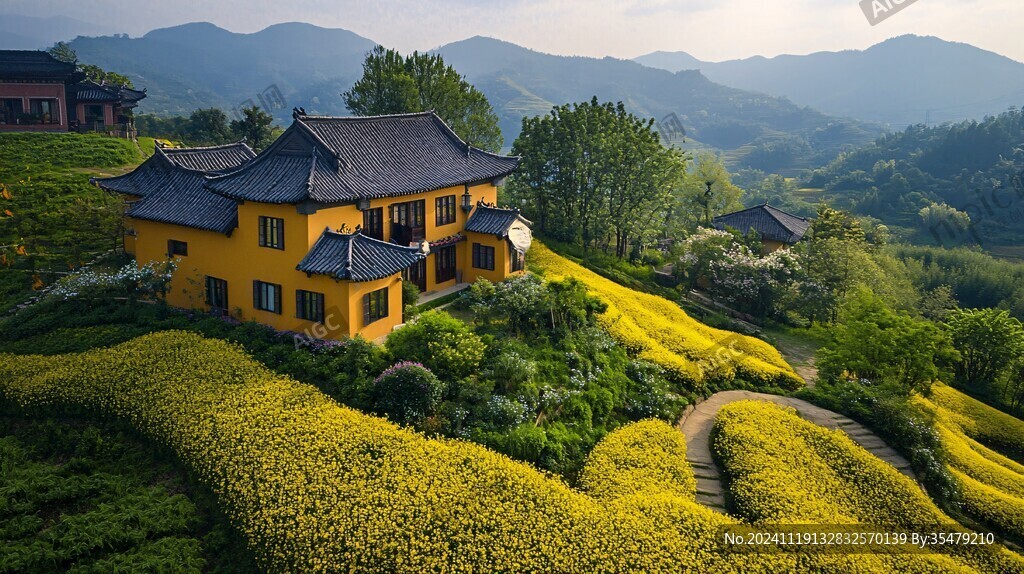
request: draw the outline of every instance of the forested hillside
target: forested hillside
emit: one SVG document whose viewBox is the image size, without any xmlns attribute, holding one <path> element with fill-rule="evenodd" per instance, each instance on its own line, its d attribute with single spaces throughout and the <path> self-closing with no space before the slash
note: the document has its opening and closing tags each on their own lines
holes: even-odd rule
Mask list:
<svg viewBox="0 0 1024 574">
<path fill-rule="evenodd" d="M 811 188 L 822 188 L 836 204 L 908 229 L 921 241 L 946 244 L 976 243 L 992 246 L 1019 244 L 1024 229 L 1024 112 L 1012 109 L 997 116 L 940 127 L 911 126 L 904 131 L 880 138 L 873 144 L 853 152 L 842 154 L 826 166 L 813 172 L 807 184 Z M 949 207 L 964 213 L 950 212 Z"/>
</svg>

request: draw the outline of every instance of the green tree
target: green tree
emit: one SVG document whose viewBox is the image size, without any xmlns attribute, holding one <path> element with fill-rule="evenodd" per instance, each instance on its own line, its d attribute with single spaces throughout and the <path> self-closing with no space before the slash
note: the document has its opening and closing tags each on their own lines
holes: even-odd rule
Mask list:
<svg viewBox="0 0 1024 574">
<path fill-rule="evenodd" d="M 682 217 L 684 226 L 688 229 L 692 229 L 699 225 L 710 227 L 715 216 L 742 209 L 741 198 L 744 190 L 731 183 L 731 177 L 720 156 L 710 151 L 700 151 L 693 159 L 685 179 L 685 183 L 677 197 L 679 205 L 676 215 Z M 744 233 L 748 230 L 738 230 Z"/>
<path fill-rule="evenodd" d="M 445 385 L 429 370 L 419 363 L 403 362 L 390 367 L 374 381 L 372 394 L 375 409 L 379 412 L 385 414 L 394 421 L 403 424 L 419 424 L 427 417 L 433 415 L 445 392 Z"/>
<path fill-rule="evenodd" d="M 498 119 L 486 97 L 452 67 L 446 64 L 440 55 L 415 52 L 405 58 L 398 52 L 378 45 L 367 55 L 363 65 L 363 76 L 347 91 L 342 94 L 347 108 L 355 114 L 366 116 L 418 112 L 433 110 L 443 120 L 466 142 L 481 149 L 496 152 L 502 147 L 503 141 L 498 124 Z"/>
<path fill-rule="evenodd" d="M 78 71 L 84 73 L 87 78 L 99 83 L 106 83 L 121 86 L 134 87 L 131 81 L 127 76 L 114 72 L 108 72 L 95 65 L 78 63 L 78 56 L 74 49 L 64 42 L 57 42 L 54 46 L 49 49 L 48 53 L 59 61 L 77 64 Z"/>
<path fill-rule="evenodd" d="M 78 57 L 74 49 L 66 43 L 62 41 L 54 44 L 48 51 L 49 54 L 59 61 L 66 63 L 77 63 Z"/>
<path fill-rule="evenodd" d="M 627 112 L 623 104 L 601 103 L 595 98 L 589 102 L 555 107 L 548 115 L 523 119 L 523 129 L 513 146 L 513 152 L 523 158 L 520 169 L 510 180 L 508 192 L 513 201 L 523 205 L 539 231 L 556 239 L 581 245 L 586 250 L 596 248 L 623 258 L 629 253 L 629 247 L 663 233 L 673 192 L 681 187 L 686 173 L 685 159 L 680 151 L 663 147 L 653 127 L 653 120 L 639 118 Z"/>
<path fill-rule="evenodd" d="M 833 330 L 833 341 L 819 353 L 819 372 L 823 379 L 834 383 L 845 377 L 868 380 L 874 383 L 895 383 L 906 392 L 925 389 L 938 377 L 941 367 L 953 361 L 957 356 L 946 334 L 935 324 L 891 309 L 867 287 L 861 287 L 852 293 L 843 306 L 840 320 Z"/>
<path fill-rule="evenodd" d="M 273 117 L 255 105 L 242 110 L 243 117 L 238 120 L 233 120 L 230 125 L 231 132 L 238 138 L 244 138 L 254 150 L 259 151 L 266 147 L 270 142 L 273 136 L 273 131 L 271 127 L 273 122 Z"/>
<path fill-rule="evenodd" d="M 482 340 L 463 322 L 442 311 L 430 311 L 419 316 L 416 321 L 391 334 L 386 341 L 387 350 L 395 360 L 417 361 L 423 364 L 446 382 L 453 382 L 475 373 L 484 356 L 485 346 Z"/>
<path fill-rule="evenodd" d="M 217 145 L 227 143 L 233 139 L 227 116 L 222 110 L 214 108 L 207 109 L 197 109 L 189 116 L 187 139 L 190 143 L 197 145 Z"/>
<path fill-rule="evenodd" d="M 1006 373 L 1010 366 L 1024 355 L 1024 325 L 1005 310 L 991 309 L 964 309 L 952 311 L 947 318 L 946 326 L 954 346 L 960 353 L 962 359 L 955 364 L 956 379 L 958 383 L 981 390 L 991 390 Z"/>
</svg>

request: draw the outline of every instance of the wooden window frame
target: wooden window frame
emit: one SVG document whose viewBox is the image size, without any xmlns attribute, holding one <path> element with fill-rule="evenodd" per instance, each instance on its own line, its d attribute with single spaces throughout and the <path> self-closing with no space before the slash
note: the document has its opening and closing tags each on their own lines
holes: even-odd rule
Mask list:
<svg viewBox="0 0 1024 574">
<path fill-rule="evenodd" d="M 325 297 L 323 293 L 301 290 L 296 290 L 296 318 L 318 323 L 323 323 L 325 316 L 325 307 L 324 305 Z"/>
<path fill-rule="evenodd" d="M 456 244 L 440 247 L 435 250 L 435 283 L 440 284 L 456 278 L 457 262 L 457 257 Z"/>
<path fill-rule="evenodd" d="M 259 246 L 281 250 L 285 250 L 284 229 L 284 219 L 275 217 L 265 216 L 259 216 Z"/>
<path fill-rule="evenodd" d="M 227 281 L 216 277 L 206 276 L 206 304 L 210 307 L 211 311 L 215 310 L 219 310 L 226 313 L 229 307 L 228 288 Z M 223 296 L 222 305 L 218 305 L 216 299 L 215 294 L 219 291 Z M 222 286 L 222 290 L 217 288 Z"/>
<path fill-rule="evenodd" d="M 384 237 L 383 207 L 365 209 L 363 212 L 363 224 L 361 231 L 365 236 L 374 238 L 383 241 Z"/>
<path fill-rule="evenodd" d="M 491 246 L 485 245 L 478 243 L 473 243 L 472 248 L 472 264 L 473 268 L 491 271 L 495 271 L 495 248 Z"/>
<path fill-rule="evenodd" d="M 385 287 L 368 293 L 363 296 L 363 323 L 364 327 L 388 317 L 389 315 L 389 288 Z"/>
<path fill-rule="evenodd" d="M 452 195 L 442 196 L 435 199 L 435 226 L 439 227 L 452 224 L 456 222 L 457 205 L 456 196 Z"/>
<path fill-rule="evenodd" d="M 510 264 L 510 268 L 511 272 L 519 272 L 525 270 L 525 254 L 521 253 L 510 244 L 509 246 Z"/>
<path fill-rule="evenodd" d="M 253 280 L 253 305 L 256 310 L 269 312 L 277 314 L 282 314 L 282 289 L 281 285 L 257 280 Z M 271 290 L 273 293 L 273 299 L 272 306 L 268 305 L 268 300 Z"/>
<path fill-rule="evenodd" d="M 169 239 L 167 243 L 167 254 L 168 258 L 173 258 L 178 256 L 187 257 L 188 255 L 188 242 L 173 239 Z"/>
</svg>

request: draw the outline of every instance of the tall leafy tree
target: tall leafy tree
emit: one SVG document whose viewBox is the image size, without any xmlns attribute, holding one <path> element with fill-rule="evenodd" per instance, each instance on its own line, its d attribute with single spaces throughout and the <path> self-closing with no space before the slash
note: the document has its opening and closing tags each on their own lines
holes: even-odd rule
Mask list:
<svg viewBox="0 0 1024 574">
<path fill-rule="evenodd" d="M 548 115 L 524 119 L 522 133 L 513 145 L 513 152 L 523 158 L 520 170 L 511 178 L 508 190 L 512 198 L 525 208 L 541 232 L 557 239 L 611 252 L 621 258 L 627 255 L 630 245 L 639 245 L 660 231 L 674 191 L 681 186 L 686 173 L 684 156 L 677 150 L 663 147 L 651 121 L 639 118 L 627 112 L 623 104 L 601 103 L 595 98 L 588 102 L 555 107 Z"/>
<path fill-rule="evenodd" d="M 273 117 L 255 105 L 242 110 L 242 118 L 231 122 L 231 130 L 238 138 L 244 138 L 254 150 L 259 151 L 266 147 L 272 140 L 273 134 L 272 125 Z"/>
<path fill-rule="evenodd" d="M 53 57 L 62 62 L 78 64 L 78 70 L 86 75 L 88 79 L 101 83 L 105 83 L 133 87 L 131 80 L 125 75 L 114 72 L 109 72 L 95 65 L 78 63 L 78 56 L 74 49 L 64 42 L 58 42 L 47 51 Z"/>
<path fill-rule="evenodd" d="M 233 139 L 227 116 L 222 110 L 214 108 L 198 109 L 192 112 L 189 119 L 187 139 L 191 142 L 198 145 L 215 145 L 227 143 Z"/>
<path fill-rule="evenodd" d="M 947 318 L 946 325 L 954 345 L 963 357 L 956 365 L 956 378 L 959 383 L 982 390 L 989 390 L 990 386 L 997 384 L 1015 362 L 1024 358 L 1024 325 L 1005 310 L 989 309 L 965 309 L 952 311 Z"/>
<path fill-rule="evenodd" d="M 490 151 L 499 151 L 503 143 L 497 117 L 486 97 L 452 67 L 446 64 L 440 55 L 415 52 L 405 57 L 398 52 L 378 45 L 367 55 L 363 65 L 363 77 L 342 95 L 349 110 L 358 115 L 377 115 L 418 112 L 433 110 L 466 142 L 476 147 Z"/>
<path fill-rule="evenodd" d="M 715 216 L 737 210 L 742 208 L 741 198 L 744 191 L 732 183 L 730 175 L 721 157 L 711 151 L 700 151 L 692 160 L 683 186 L 677 194 L 677 205 L 673 215 L 677 225 L 690 230 L 699 225 L 710 227 Z"/>
</svg>

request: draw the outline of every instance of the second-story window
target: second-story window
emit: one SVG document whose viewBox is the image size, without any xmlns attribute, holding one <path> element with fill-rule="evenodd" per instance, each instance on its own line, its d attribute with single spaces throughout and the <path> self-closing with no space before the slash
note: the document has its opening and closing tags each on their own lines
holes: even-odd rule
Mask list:
<svg viewBox="0 0 1024 574">
<path fill-rule="evenodd" d="M 440 226 L 454 223 L 456 219 L 456 195 L 438 197 L 435 202 L 436 212 L 436 226 Z"/>
<path fill-rule="evenodd" d="M 259 216 L 259 244 L 260 246 L 283 250 L 284 248 L 284 219 L 278 218 Z"/>
<path fill-rule="evenodd" d="M 365 236 L 374 238 L 379 240 L 383 240 L 383 207 L 368 209 L 363 211 L 363 221 L 362 232 Z"/>
</svg>

